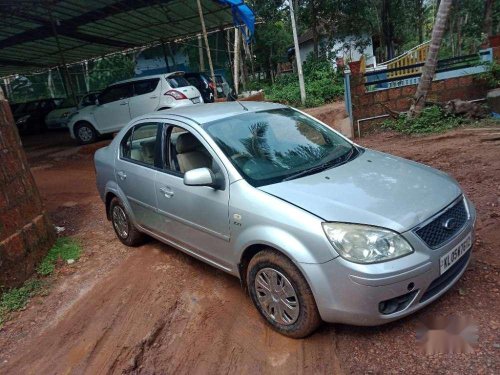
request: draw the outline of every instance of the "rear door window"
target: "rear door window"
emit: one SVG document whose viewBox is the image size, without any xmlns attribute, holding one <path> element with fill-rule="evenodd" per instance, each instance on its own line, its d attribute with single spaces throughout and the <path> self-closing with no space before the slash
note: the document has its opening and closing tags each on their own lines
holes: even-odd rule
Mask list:
<svg viewBox="0 0 500 375">
<path fill-rule="evenodd" d="M 100 104 L 104 104 L 128 98 L 132 96 L 132 83 L 126 83 L 128 84 L 124 84 L 108 87 L 99 97 Z"/>
<path fill-rule="evenodd" d="M 141 163 L 150 166 L 154 166 L 157 149 L 158 129 L 159 123 L 147 123 L 138 125 L 131 129 L 127 135 L 124 138 L 121 145 L 121 152 L 122 158 Z"/>
<path fill-rule="evenodd" d="M 168 84 L 173 88 L 178 88 L 183 87 L 190 86 L 190 83 L 182 76 L 171 76 L 167 78 L 167 80 Z"/>
<path fill-rule="evenodd" d="M 159 78 L 155 78 L 157 79 L 151 79 L 134 82 L 134 91 L 135 95 L 142 95 L 153 92 L 157 87 L 159 82 Z"/>
</svg>

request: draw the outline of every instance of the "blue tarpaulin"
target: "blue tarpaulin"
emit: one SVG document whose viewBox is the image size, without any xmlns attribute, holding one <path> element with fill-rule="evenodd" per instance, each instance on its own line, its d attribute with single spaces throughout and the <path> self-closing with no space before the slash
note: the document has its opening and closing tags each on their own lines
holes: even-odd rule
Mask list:
<svg viewBox="0 0 500 375">
<path fill-rule="evenodd" d="M 230 5 L 232 10 L 233 20 L 234 25 L 240 28 L 242 32 L 246 37 L 247 44 L 250 44 L 252 38 L 254 33 L 255 27 L 255 16 L 253 12 L 249 6 L 245 4 L 244 0 L 218 0 L 219 3 L 226 5 Z M 248 36 L 243 26 L 246 25 L 248 29 Z"/>
</svg>

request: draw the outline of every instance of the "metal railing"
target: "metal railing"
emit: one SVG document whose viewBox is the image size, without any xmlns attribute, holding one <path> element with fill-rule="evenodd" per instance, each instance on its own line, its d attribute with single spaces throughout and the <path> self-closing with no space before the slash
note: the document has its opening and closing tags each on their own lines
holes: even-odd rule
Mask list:
<svg viewBox="0 0 500 375">
<path fill-rule="evenodd" d="M 395 64 L 391 63 L 386 69 L 381 69 L 370 71 L 364 73 L 365 83 L 365 87 L 370 91 L 417 84 L 420 78 L 425 61 L 401 66 L 396 66 L 409 59 L 404 60 L 400 59 Z M 439 60 L 437 66 L 435 80 L 480 73 L 485 70 L 485 65 L 492 60 L 492 51 L 490 49 L 480 51 L 479 53 L 450 58 Z"/>
</svg>

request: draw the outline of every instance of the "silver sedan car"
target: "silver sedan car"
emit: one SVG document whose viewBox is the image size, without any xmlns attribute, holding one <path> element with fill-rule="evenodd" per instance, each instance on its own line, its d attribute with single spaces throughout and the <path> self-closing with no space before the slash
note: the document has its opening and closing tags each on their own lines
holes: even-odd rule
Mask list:
<svg viewBox="0 0 500 375">
<path fill-rule="evenodd" d="M 454 179 L 444 173 L 418 163 L 358 146 L 311 116 L 283 105 L 257 102 L 234 102 L 194 106 L 152 113 L 135 119 L 119 132 L 110 145 L 95 152 L 97 186 L 118 238 L 127 246 L 141 245 L 147 234 L 239 278 L 263 318 L 277 331 L 291 337 L 304 337 L 314 331 L 322 321 L 362 325 L 377 325 L 392 321 L 412 313 L 440 297 L 462 276 L 469 262 L 474 233 L 475 209 Z"/>
</svg>

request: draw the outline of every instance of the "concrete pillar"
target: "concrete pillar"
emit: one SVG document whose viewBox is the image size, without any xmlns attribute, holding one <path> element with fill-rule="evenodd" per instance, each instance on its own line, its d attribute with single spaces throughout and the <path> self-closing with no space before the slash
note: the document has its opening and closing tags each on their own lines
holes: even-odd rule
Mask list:
<svg viewBox="0 0 500 375">
<path fill-rule="evenodd" d="M 19 286 L 34 273 L 38 264 L 44 257 L 55 241 L 55 232 L 44 210 L 40 196 L 27 162 L 8 102 L 0 88 L 0 285 L 7 287 Z"/>
</svg>

